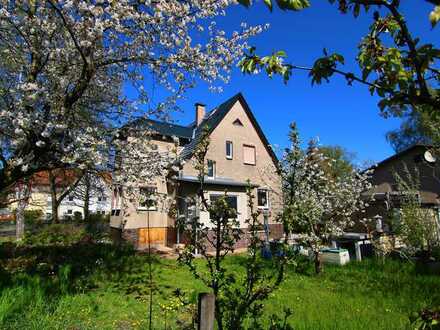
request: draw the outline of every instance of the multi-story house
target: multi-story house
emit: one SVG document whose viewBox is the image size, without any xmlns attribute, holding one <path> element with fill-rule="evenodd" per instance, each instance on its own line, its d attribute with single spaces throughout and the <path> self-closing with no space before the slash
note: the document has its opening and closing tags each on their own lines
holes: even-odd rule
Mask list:
<svg viewBox="0 0 440 330">
<path fill-rule="evenodd" d="M 277 221 L 282 207 L 281 181 L 277 171 L 278 161 L 274 152 L 242 94 L 238 94 L 205 114 L 205 105 L 195 104 L 195 121 L 188 126 L 184 126 L 149 120 L 143 120 L 144 125 L 155 132 L 155 141 L 161 150 L 171 149 L 175 143 L 176 136 L 179 140 L 178 156 L 184 163 L 174 178 L 157 178 L 140 189 L 147 194 L 156 194 L 169 197 L 175 201 L 177 212 L 171 212 L 145 200 L 134 201 L 124 197 L 123 188 L 116 187 L 113 194 L 111 224 L 115 238 L 122 238 L 133 242 L 137 248 L 142 249 L 148 244 L 148 238 L 152 245 L 167 246 L 182 242 L 182 238 L 176 227 L 176 218 L 196 215 L 203 223 L 210 224 L 209 213 L 194 205 L 188 205 L 187 196 L 195 196 L 199 187 L 198 172 L 194 166 L 193 154 L 203 130 L 208 130 L 210 143 L 206 158 L 205 195 L 207 200 L 213 200 L 227 191 L 228 203 L 237 210 L 237 219 L 243 232 L 246 232 L 246 220 L 249 216 L 246 188 L 250 184 L 253 188 L 252 192 L 255 197 L 255 207 L 261 209 L 261 221 L 266 223 L 270 238 L 279 238 L 282 234 L 282 225 Z M 236 247 L 246 247 L 246 233 Z"/>
</svg>

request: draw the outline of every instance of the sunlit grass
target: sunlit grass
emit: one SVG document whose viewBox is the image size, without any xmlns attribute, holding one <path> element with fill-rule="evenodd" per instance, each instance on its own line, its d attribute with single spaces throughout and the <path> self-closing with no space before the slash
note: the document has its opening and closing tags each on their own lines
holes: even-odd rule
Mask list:
<svg viewBox="0 0 440 330">
<path fill-rule="evenodd" d="M 100 260 L 95 268 L 87 267 L 75 275 L 76 263 L 69 264 L 69 259 L 65 260 L 55 275 L 46 275 L 36 272 L 24 272 L 4 273 L 0 298 L 0 329 L 146 329 L 148 324 L 147 256 L 122 255 L 112 252 L 110 259 Z M 294 313 L 290 320 L 295 329 L 404 329 L 408 327 L 408 317 L 410 313 L 440 300 L 440 277 L 415 275 L 412 265 L 390 260 L 383 264 L 372 260 L 359 263 L 355 262 L 343 267 L 327 266 L 321 276 L 315 276 L 307 264 L 299 274 L 292 268 L 288 269 L 285 281 L 264 305 L 264 316 L 282 312 L 285 307 L 291 308 Z M 187 299 L 194 303 L 198 293 L 207 290 L 200 281 L 196 281 L 184 266 L 179 266 L 175 260 L 154 259 L 153 265 L 154 273 L 153 319 L 154 329 L 177 329 L 176 320 L 191 322 L 191 316 L 187 309 L 167 311 L 162 307 L 168 303 L 177 287 L 187 294 Z M 228 258 L 228 268 L 234 272 L 242 272 L 240 256 Z M 82 260 L 75 256 L 75 262 Z"/>
</svg>

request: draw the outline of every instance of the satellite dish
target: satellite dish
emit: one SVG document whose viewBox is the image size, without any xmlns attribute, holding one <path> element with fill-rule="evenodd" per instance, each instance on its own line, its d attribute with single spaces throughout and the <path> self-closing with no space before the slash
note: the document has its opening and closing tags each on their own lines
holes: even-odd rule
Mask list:
<svg viewBox="0 0 440 330">
<path fill-rule="evenodd" d="M 422 156 L 424 156 L 424 160 L 429 163 L 432 164 L 436 162 L 436 159 L 434 155 L 429 151 L 425 151 L 424 155 Z"/>
</svg>

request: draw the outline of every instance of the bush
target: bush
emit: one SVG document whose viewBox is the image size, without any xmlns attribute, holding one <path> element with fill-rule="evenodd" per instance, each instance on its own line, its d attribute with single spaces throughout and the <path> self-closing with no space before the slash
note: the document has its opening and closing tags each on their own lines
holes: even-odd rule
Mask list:
<svg viewBox="0 0 440 330">
<path fill-rule="evenodd" d="M 43 212 L 40 210 L 25 210 L 24 213 L 25 224 L 30 226 L 39 225 L 43 222 Z"/>
<path fill-rule="evenodd" d="M 102 240 L 103 238 L 107 238 L 109 235 L 109 225 L 110 217 L 109 215 L 99 214 L 90 214 L 88 218 L 85 219 L 85 223 L 86 225 L 85 229 L 89 234 L 93 236 L 94 239 L 98 240 Z"/>
<path fill-rule="evenodd" d="M 25 243 L 31 245 L 36 246 L 55 245 L 66 246 L 74 244 L 86 239 L 87 239 L 87 235 L 86 231 L 82 227 L 71 224 L 52 224 L 45 227 L 36 233 L 30 234 L 25 237 Z"/>
<path fill-rule="evenodd" d="M 432 256 L 436 261 L 440 261 L 440 245 L 439 245 L 435 247 L 434 247 L 432 252 Z"/>
</svg>

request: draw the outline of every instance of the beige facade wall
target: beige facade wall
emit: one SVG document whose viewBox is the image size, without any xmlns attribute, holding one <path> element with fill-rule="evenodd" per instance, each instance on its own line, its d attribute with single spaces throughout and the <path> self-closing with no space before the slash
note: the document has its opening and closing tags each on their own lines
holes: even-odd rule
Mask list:
<svg viewBox="0 0 440 330">
<path fill-rule="evenodd" d="M 281 180 L 277 173 L 276 166 L 267 149 L 270 146 L 265 146 L 246 113 L 241 103 L 237 101 L 221 122 L 210 135 L 210 144 L 206 159 L 216 161 L 216 178 L 222 178 L 231 179 L 238 182 L 245 182 L 249 179 L 252 184 L 256 185 L 260 188 L 266 188 L 269 190 L 270 208 L 271 211 L 270 222 L 275 222 L 277 216 L 282 210 Z M 256 158 L 256 165 L 249 165 L 244 163 L 244 145 L 255 146 Z M 184 166 L 182 175 L 197 176 L 197 172 L 194 168 L 194 161 L 188 161 Z M 229 160 L 226 156 L 226 141 L 233 141 L 233 158 Z M 233 122 L 238 118 L 243 126 L 234 125 Z M 254 196 L 257 192 L 255 188 Z M 248 212 L 242 212 L 247 215 Z"/>
<path fill-rule="evenodd" d="M 44 216 L 45 214 L 47 209 L 48 203 L 48 196 L 50 196 L 48 193 L 40 191 L 33 191 L 35 190 L 34 188 L 32 192 L 31 192 L 28 204 L 26 207 L 26 210 L 35 211 L 41 211 Z M 13 211 L 17 208 L 18 204 L 19 203 L 16 202 L 9 204 L 8 207 L 11 211 Z"/>
<path fill-rule="evenodd" d="M 252 124 L 240 102 L 237 102 L 221 122 L 213 131 L 210 137 L 210 147 L 206 158 L 216 162 L 216 179 L 228 179 L 238 182 L 245 182 L 249 180 L 253 185 L 269 190 L 270 212 L 269 222 L 274 223 L 282 209 L 281 182 L 277 172 L 275 163 Z M 146 228 L 149 220 L 150 227 L 169 227 L 174 225 L 174 219 L 169 214 L 167 205 L 155 211 L 138 211 L 137 206 L 137 201 L 130 201 L 125 198 L 121 216 L 111 216 L 111 226 L 116 228 L 132 230 L 140 228 Z M 245 187 L 229 187 L 213 185 L 208 185 L 206 192 L 207 199 L 210 194 L 223 194 L 227 187 L 228 194 L 237 196 L 240 227 L 245 228 L 245 221 L 249 215 L 246 191 Z M 177 195 L 182 197 L 195 194 L 197 190 L 197 184 L 187 183 L 180 183 L 180 186 L 172 186 L 166 183 L 165 178 L 158 178 L 154 182 L 145 185 L 156 185 L 159 195 L 166 195 L 177 201 Z M 256 165 L 251 165 L 244 164 L 243 145 L 254 146 L 256 151 Z M 184 165 L 180 175 L 191 176 L 197 176 L 193 161 L 189 160 Z M 157 144 L 160 150 L 170 150 L 174 147 L 174 143 L 164 140 L 158 140 Z M 233 159 L 226 159 L 226 141 L 233 141 Z M 209 223 L 209 213 L 201 211 L 200 220 L 207 224 Z M 238 118 L 244 126 L 237 126 L 232 123 Z M 253 192 L 256 197 L 257 193 L 256 187 Z M 255 208 L 257 208 L 257 202 L 255 198 Z"/>
<path fill-rule="evenodd" d="M 174 225 L 174 219 L 169 216 L 169 196 L 171 199 L 174 195 L 173 188 L 168 186 L 165 178 L 157 178 L 150 182 L 146 182 L 140 181 L 138 185 L 143 186 L 156 187 L 157 191 L 158 199 L 156 210 L 139 210 L 139 201 L 135 200 L 131 200 L 125 196 L 123 196 L 123 202 L 120 216 L 111 216 L 110 222 L 110 226 L 116 228 L 127 229 L 146 228 L 150 223 L 150 227 L 166 227 Z M 158 148 L 159 151 L 168 152 L 174 152 L 175 146 L 173 142 L 166 139 L 161 140 L 159 139 L 154 141 Z"/>
</svg>

